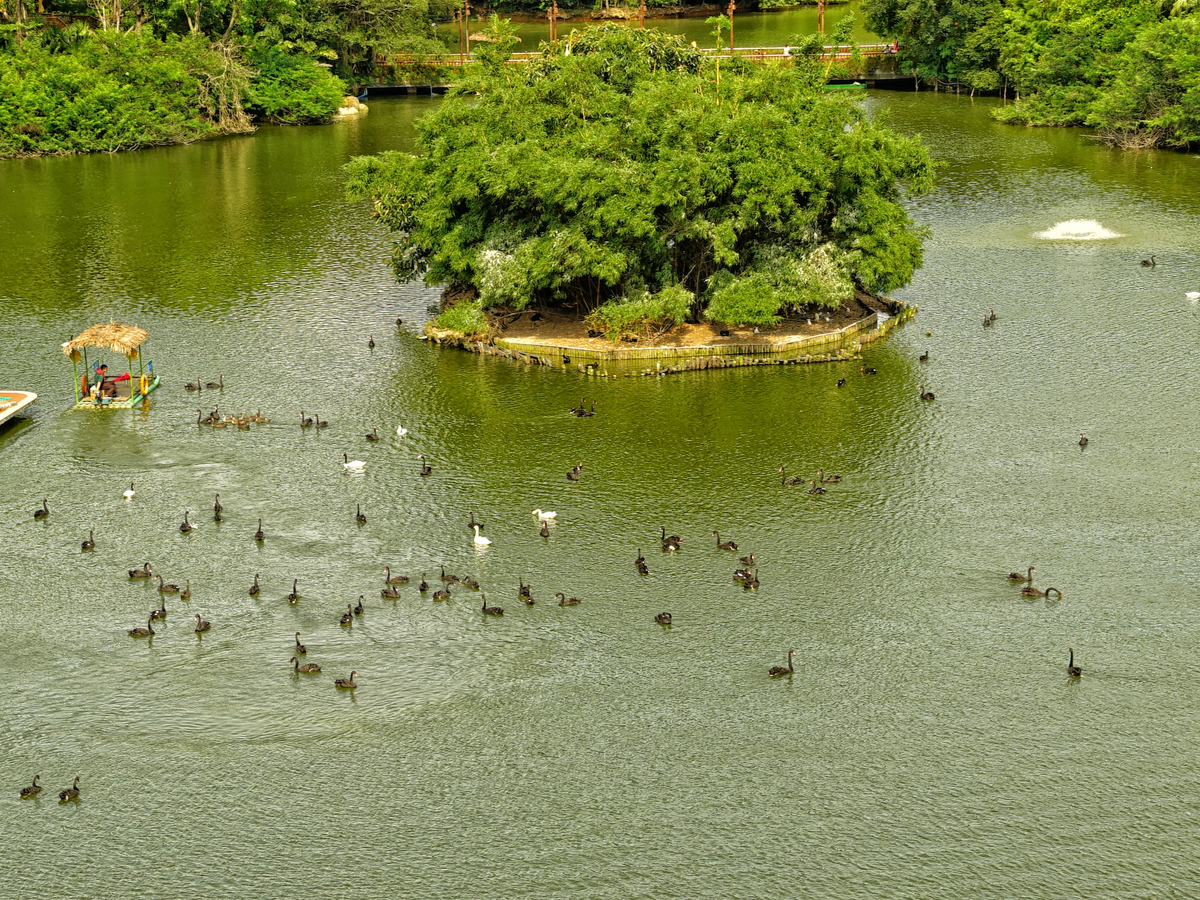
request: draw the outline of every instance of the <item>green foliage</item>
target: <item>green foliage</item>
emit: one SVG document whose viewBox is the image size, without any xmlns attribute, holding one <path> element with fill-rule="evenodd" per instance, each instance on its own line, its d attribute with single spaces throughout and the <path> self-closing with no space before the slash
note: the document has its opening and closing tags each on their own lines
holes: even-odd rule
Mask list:
<svg viewBox="0 0 1200 900">
<path fill-rule="evenodd" d="M 649 327 L 667 328 L 686 320 L 695 298 L 692 293 L 680 285 L 671 285 L 655 294 L 646 292 L 634 298 L 610 300 L 603 303 L 586 318 L 588 327 L 603 332 L 612 339 L 642 331 Z"/>
<path fill-rule="evenodd" d="M 462 300 L 442 310 L 434 321 L 434 325 L 440 329 L 456 331 L 470 337 L 483 334 L 488 328 L 488 322 L 479 299 L 473 300 Z"/>
<path fill-rule="evenodd" d="M 881 35 L 901 40 L 901 64 L 918 76 L 962 81 L 981 90 L 999 90 L 1018 101 L 994 113 L 1004 122 L 1041 125 L 1095 125 L 1115 143 L 1141 147 L 1160 143 L 1181 146 L 1196 142 L 1196 112 L 1193 107 L 1195 52 L 1192 36 L 1200 11 L 1198 0 L 1001 0 L 928 0 L 919 4 L 906 0 L 864 0 L 869 26 Z"/>
<path fill-rule="evenodd" d="M 723 61 L 719 97 L 715 74 L 684 41 L 659 31 L 606 26 L 568 37 L 523 68 L 476 66 L 446 101 L 418 122 L 418 152 L 355 159 L 349 166 L 349 196 L 373 200 L 375 213 L 399 237 L 392 260 L 399 278 L 474 285 L 485 309 L 520 309 L 532 303 L 555 303 L 591 316 L 608 331 L 704 313 L 726 322 L 767 322 L 789 308 L 842 302 L 855 284 L 877 291 L 906 283 L 921 260 L 921 236 L 899 202 L 904 190 L 919 192 L 932 186 L 932 166 L 922 145 L 867 119 L 849 99 L 823 90 L 823 65 L 801 60 L 794 66 L 763 66 L 736 60 Z"/>
<path fill-rule="evenodd" d="M 213 78 L 226 62 L 209 48 L 207 41 L 178 37 L 166 43 L 133 34 L 110 33 L 83 38 L 72 52 L 51 51 L 32 41 L 17 55 L 0 55 L 0 155 L 120 150 L 195 140 L 218 131 L 219 99 L 212 93 Z"/>
<path fill-rule="evenodd" d="M 258 72 L 247 93 L 247 108 L 265 121 L 288 124 L 298 124 L 330 121 L 340 106 L 345 93 L 345 84 L 327 69 L 316 64 L 309 56 L 290 54 L 274 47 L 258 49 L 249 59 Z"/>
</svg>

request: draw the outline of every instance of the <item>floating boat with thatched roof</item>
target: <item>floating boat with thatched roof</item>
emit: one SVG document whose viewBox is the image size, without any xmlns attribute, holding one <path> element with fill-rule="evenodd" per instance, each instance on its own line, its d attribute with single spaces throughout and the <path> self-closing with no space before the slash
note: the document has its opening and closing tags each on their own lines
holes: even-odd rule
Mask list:
<svg viewBox="0 0 1200 900">
<path fill-rule="evenodd" d="M 21 410 L 38 398 L 35 393 L 23 391 L 0 390 L 0 424 L 2 424 Z"/>
<path fill-rule="evenodd" d="M 159 386 L 160 380 L 154 372 L 152 362 L 146 362 L 140 348 L 149 335 L 141 328 L 111 322 L 106 325 L 96 325 L 87 329 L 78 336 L 62 345 L 64 354 L 72 360 L 75 378 L 76 409 L 101 409 L 134 408 L 147 403 L 149 394 Z M 124 372 L 108 371 L 108 365 L 99 359 L 89 361 L 88 348 L 122 354 L 128 362 Z M 93 352 L 93 356 L 100 357 L 99 353 Z"/>
</svg>

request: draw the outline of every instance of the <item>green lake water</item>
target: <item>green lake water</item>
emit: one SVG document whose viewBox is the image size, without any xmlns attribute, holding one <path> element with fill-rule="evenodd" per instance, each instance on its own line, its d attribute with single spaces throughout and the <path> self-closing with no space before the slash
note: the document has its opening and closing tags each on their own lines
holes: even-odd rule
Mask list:
<svg viewBox="0 0 1200 900">
<path fill-rule="evenodd" d="M 434 99 L 375 101 L 366 120 L 137 153 L 0 162 L 0 384 L 41 395 L 26 417 L 0 430 L 0 895 L 15 898 L 874 898 L 1193 897 L 1200 894 L 1200 548 L 1195 501 L 1200 474 L 1200 316 L 1183 292 L 1200 289 L 1200 157 L 1107 151 L 1073 131 L 1000 127 L 987 117 L 991 102 L 939 94 L 869 94 L 868 104 L 903 131 L 923 134 L 942 164 L 938 190 L 911 205 L 930 233 L 924 269 L 899 297 L 921 304 L 917 319 L 865 354 L 874 378 L 847 364 L 714 371 L 647 379 L 597 379 L 439 348 L 416 339 L 436 290 L 394 284 L 387 265 L 388 240 L 361 206 L 343 202 L 340 165 L 353 155 L 409 145 L 412 123 Z M 165 382 L 148 412 L 71 412 L 71 367 L 59 344 L 88 325 L 115 319 L 147 328 L 146 355 Z M 154 587 L 125 577 L 147 560 L 171 582 L 191 582 L 190 602 L 173 597 L 153 643 L 125 636 L 159 600 Z M 504 618 L 484 620 L 479 595 L 458 587 L 440 604 L 413 586 L 440 566 L 478 579 Z M 1093 242 L 1040 241 L 1033 234 L 1068 219 L 1094 219 L 1125 237 Z M 761 589 L 747 593 L 730 579 L 738 555 L 715 548 L 712 529 L 758 556 Z M 195 408 L 262 413 L 274 421 L 248 430 L 197 428 Z M 779 485 L 778 469 L 843 474 L 823 497 Z M 1003 575 L 1031 564 L 1062 600 L 1024 599 Z M 293 677 L 288 660 L 297 630 L 323 674 Z M 414 578 L 394 603 L 379 598 L 384 565 Z M 465 523 L 474 512 L 495 544 L 477 551 Z M 549 540 L 539 537 L 534 507 L 558 511 Z M 337 617 L 362 594 L 367 612 L 347 630 Z M 678 554 L 658 550 L 659 525 L 686 540 Z M 184 382 L 223 376 L 225 390 L 185 393 Z M 59 807 L 56 794 L 80 775 L 83 800 Z M 567 416 L 582 395 L 598 402 L 594 419 Z M 795 647 L 794 677 L 765 677 Z M 298 427 L 301 409 L 331 422 L 322 432 Z M 34 801 L 17 797 L 35 773 L 48 788 Z M 345 474 L 342 453 L 367 461 L 365 476 Z M 517 602 L 518 578 L 533 584 L 536 606 Z M 214 623 L 201 640 L 191 630 L 195 613 Z M 554 604 L 556 590 L 584 599 L 573 609 Z M 1085 677 L 1066 678 L 1068 646 Z M 355 668 L 355 694 L 332 686 Z M 226 511 L 217 525 L 209 512 L 216 491 Z M 633 570 L 641 546 L 652 575 Z M 185 509 L 199 527 L 179 534 Z M 52 515 L 31 517 L 44 496 Z"/>
</svg>

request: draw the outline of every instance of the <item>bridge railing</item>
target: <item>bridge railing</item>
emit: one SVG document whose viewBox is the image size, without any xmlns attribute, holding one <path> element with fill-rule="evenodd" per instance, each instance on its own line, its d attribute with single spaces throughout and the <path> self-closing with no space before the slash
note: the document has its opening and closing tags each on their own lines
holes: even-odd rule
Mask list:
<svg viewBox="0 0 1200 900">
<path fill-rule="evenodd" d="M 440 53 L 427 55 L 403 54 L 376 57 L 376 64 L 397 67 L 418 66 L 436 68 L 456 68 L 475 61 L 474 53 Z M 735 56 L 761 62 L 772 61 L 783 61 L 791 58 L 790 46 L 772 47 L 736 47 L 732 49 L 697 48 L 705 57 L 727 59 Z M 885 43 L 859 44 L 857 50 L 863 59 L 876 59 L 891 55 L 893 45 Z M 827 46 L 821 58 L 825 60 L 846 61 L 853 58 L 854 52 L 852 48 Z M 508 60 L 509 64 L 523 64 L 543 56 L 541 51 L 514 52 Z"/>
</svg>

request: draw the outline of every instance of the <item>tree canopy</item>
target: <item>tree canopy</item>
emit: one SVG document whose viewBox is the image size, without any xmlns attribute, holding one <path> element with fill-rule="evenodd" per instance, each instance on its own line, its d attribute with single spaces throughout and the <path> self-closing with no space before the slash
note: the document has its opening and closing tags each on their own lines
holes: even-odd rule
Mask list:
<svg viewBox="0 0 1200 900">
<path fill-rule="evenodd" d="M 863 7 L 871 30 L 901 42 L 901 63 L 918 76 L 956 80 L 980 89 L 1001 91 L 1018 102 L 995 112 L 998 118 L 1017 123 L 1055 125 L 1092 125 L 1110 142 L 1130 146 L 1186 146 L 1200 141 L 1200 0 L 981 0 L 865 0 Z"/>
<path fill-rule="evenodd" d="M 814 57 L 775 67 L 724 59 L 719 69 L 674 35 L 617 26 L 596 27 L 544 47 L 542 56 L 524 66 L 503 64 L 510 45 L 499 22 L 485 58 L 441 105 L 418 122 L 417 152 L 356 158 L 348 165 L 350 196 L 373 200 L 375 214 L 398 235 L 393 261 L 398 278 L 452 286 L 448 293 L 468 296 L 475 315 L 459 307 L 452 321 L 478 324 L 480 309 L 520 310 L 532 303 L 566 306 L 612 333 L 639 322 L 704 317 L 715 322 L 769 324 L 788 311 L 815 305 L 838 307 L 859 287 L 879 293 L 906 284 L 921 261 L 923 235 L 901 205 L 904 191 L 921 192 L 932 184 L 932 165 L 922 144 L 874 122 L 841 93 L 824 91 L 824 72 Z"/>
</svg>

